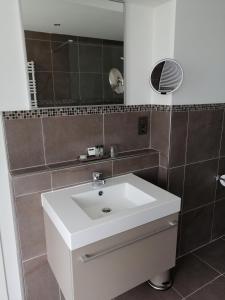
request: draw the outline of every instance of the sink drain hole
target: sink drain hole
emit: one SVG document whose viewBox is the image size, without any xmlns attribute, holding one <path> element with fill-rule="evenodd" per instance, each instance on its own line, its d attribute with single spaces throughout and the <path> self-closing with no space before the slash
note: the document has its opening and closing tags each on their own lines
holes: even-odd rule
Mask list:
<svg viewBox="0 0 225 300">
<path fill-rule="evenodd" d="M 105 213 L 109 213 L 113 210 L 110 208 L 106 207 L 102 209 L 102 212 Z"/>
</svg>

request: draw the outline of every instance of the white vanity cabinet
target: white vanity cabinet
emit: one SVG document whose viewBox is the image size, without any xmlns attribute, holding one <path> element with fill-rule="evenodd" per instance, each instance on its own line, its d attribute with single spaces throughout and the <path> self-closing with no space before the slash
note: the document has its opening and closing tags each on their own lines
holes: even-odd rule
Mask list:
<svg viewBox="0 0 225 300">
<path fill-rule="evenodd" d="M 89 183 L 42 194 L 42 204 L 44 209 L 45 229 L 47 248 L 47 255 L 49 263 L 66 300 L 109 300 L 152 278 L 172 268 L 175 264 L 178 215 L 180 208 L 180 198 L 132 174 L 107 179 L 105 184 L 97 187 Z"/>
<path fill-rule="evenodd" d="M 80 248 L 72 251 L 67 246 L 54 225 L 45 212 L 45 224 L 48 260 L 51 267 L 66 300 L 109 300 L 146 281 L 152 277 L 175 266 L 176 254 L 177 224 L 178 215 L 174 214 L 113 236 Z"/>
</svg>

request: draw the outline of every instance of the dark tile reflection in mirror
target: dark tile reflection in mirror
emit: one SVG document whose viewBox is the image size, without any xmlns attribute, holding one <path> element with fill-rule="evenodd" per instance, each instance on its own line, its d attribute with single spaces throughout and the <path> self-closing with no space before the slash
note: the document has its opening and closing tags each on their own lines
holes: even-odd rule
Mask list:
<svg viewBox="0 0 225 300">
<path fill-rule="evenodd" d="M 114 46 L 112 45 L 110 46 L 106 44 L 107 45 L 103 45 L 103 71 L 108 74 L 112 67 L 114 68 L 118 68 L 123 74 L 123 47 L 122 47 L 118 45 Z"/>
<path fill-rule="evenodd" d="M 53 77 L 54 75 L 55 102 L 59 105 L 78 105 L 79 101 L 79 78 L 77 73 L 53 72 Z"/>
<path fill-rule="evenodd" d="M 89 45 L 81 45 L 83 44 L 79 45 L 79 60 L 80 72 L 86 72 L 90 73 L 92 72 L 101 74 L 102 66 L 102 48 L 101 46 Z"/>
<path fill-rule="evenodd" d="M 53 71 L 72 72 L 78 72 L 78 45 L 73 41 L 69 42 L 67 40 L 63 46 L 63 42 L 52 42 L 52 55 Z"/>
<path fill-rule="evenodd" d="M 93 73 L 81 73 L 80 76 L 80 87 L 81 97 L 80 102 L 82 105 L 95 104 L 95 105 L 103 103 L 102 83 L 102 76 L 101 74 Z"/>
<path fill-rule="evenodd" d="M 124 94 L 119 95 L 113 92 L 109 83 L 109 72 L 111 68 L 118 68 L 123 74 L 123 42 L 98 39 L 57 34 L 52 34 L 39 32 L 25 31 L 26 44 L 28 57 L 26 59 L 35 61 L 36 73 L 37 89 L 38 107 L 79 105 L 124 104 Z"/>
<path fill-rule="evenodd" d="M 38 105 L 39 107 L 43 107 L 54 106 L 54 100 L 53 81 L 52 72 L 36 72 L 36 80 L 38 84 L 37 85 L 37 89 Z"/>
<path fill-rule="evenodd" d="M 36 71 L 51 71 L 52 67 L 51 62 L 51 46 L 50 41 L 37 40 L 33 39 L 26 39 L 27 61 L 28 60 L 29 61 L 34 60 L 35 64 Z"/>
</svg>

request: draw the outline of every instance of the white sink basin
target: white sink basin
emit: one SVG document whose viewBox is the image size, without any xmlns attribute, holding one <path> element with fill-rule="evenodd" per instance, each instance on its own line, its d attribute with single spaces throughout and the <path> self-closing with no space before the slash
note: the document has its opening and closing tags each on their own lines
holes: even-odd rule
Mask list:
<svg viewBox="0 0 225 300">
<path fill-rule="evenodd" d="M 74 250 L 100 240 L 164 217 L 179 212 L 180 208 L 180 198 L 132 174 L 109 178 L 103 186 L 96 188 L 90 183 L 80 185 L 42 194 L 42 203 L 44 210 L 48 215 L 69 248 L 70 250 Z"/>
<path fill-rule="evenodd" d="M 120 184 L 116 184 L 112 186 L 108 187 L 103 186 L 100 189 L 73 195 L 72 198 L 87 215 L 92 219 L 96 219 L 108 216 L 108 215 L 117 213 L 123 210 L 146 204 L 157 200 L 128 183 L 122 183 Z"/>
</svg>

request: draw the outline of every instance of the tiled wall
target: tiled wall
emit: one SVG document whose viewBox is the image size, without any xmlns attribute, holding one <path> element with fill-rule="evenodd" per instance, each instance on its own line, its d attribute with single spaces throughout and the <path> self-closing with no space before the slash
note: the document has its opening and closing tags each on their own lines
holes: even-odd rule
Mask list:
<svg viewBox="0 0 225 300">
<path fill-rule="evenodd" d="M 41 293 L 41 299 L 58 299 L 56 295 L 58 288 L 46 261 L 46 253 L 44 235 L 43 218 L 39 194 L 43 191 L 50 190 L 91 180 L 91 172 L 95 170 L 103 171 L 106 177 L 128 172 L 136 172 L 142 177 L 182 197 L 182 209 L 180 215 L 178 246 L 178 255 L 182 255 L 225 234 L 225 189 L 215 179 L 216 175 L 225 173 L 225 147 L 224 108 L 221 106 L 195 110 L 184 108 L 177 111 L 165 109 L 140 112 L 106 113 L 79 116 L 35 117 L 27 119 L 6 120 L 6 134 L 8 147 L 10 167 L 13 171 L 13 180 L 17 221 L 19 233 L 27 299 L 34 299 L 37 292 Z M 109 144 L 117 144 L 125 156 L 121 156 L 114 160 L 106 160 L 92 164 L 79 164 L 74 161 L 80 153 L 84 152 L 86 148 L 97 143 L 104 143 L 108 149 Z M 139 116 L 149 116 L 149 131 L 147 135 L 138 135 L 137 125 Z M 132 151 L 149 147 L 160 151 L 159 168 L 158 167 L 158 154 L 150 150 L 141 150 L 130 153 Z"/>
<path fill-rule="evenodd" d="M 216 174 L 225 174 L 225 141 L 224 118 L 224 109 L 208 110 L 174 112 L 152 112 L 151 141 L 152 147 L 160 151 L 160 159 L 159 178 L 161 186 L 182 197 L 182 209 L 180 217 L 180 230 L 178 248 L 178 255 L 182 255 L 225 234 L 225 188 L 220 185 L 216 180 Z"/>
<path fill-rule="evenodd" d="M 159 157 L 158 152 L 148 149 L 150 138 L 150 112 L 135 112 L 131 113 L 118 113 L 102 115 L 93 115 L 12 120 L 6 120 L 5 124 L 10 166 L 12 173 L 12 178 L 15 201 L 16 224 L 17 223 L 26 300 L 60 300 L 59 288 L 49 267 L 46 258 L 46 249 L 44 231 L 43 214 L 40 196 L 42 192 L 89 181 L 93 171 L 101 171 L 107 177 L 133 172 L 143 178 L 157 184 Z M 107 159 L 92 163 L 81 163 L 74 161 L 80 153 L 84 152 L 87 147 L 103 142 L 107 148 L 111 144 L 119 144 L 119 151 L 124 152 L 115 159 Z M 146 115 L 149 119 L 148 135 L 138 135 L 138 118 Z"/>
<path fill-rule="evenodd" d="M 113 92 L 109 84 L 108 76 L 111 68 L 118 68 L 123 74 L 123 60 L 120 59 L 123 57 L 123 43 L 121 42 L 64 35 L 43 33 L 31 31 L 25 31 L 27 55 L 27 59 L 35 61 L 38 98 L 39 107 L 53 106 L 72 105 L 107 104 L 123 103 L 123 95 L 119 95 Z M 68 43 L 62 46 L 67 40 L 73 40 L 73 43 Z"/>
</svg>

